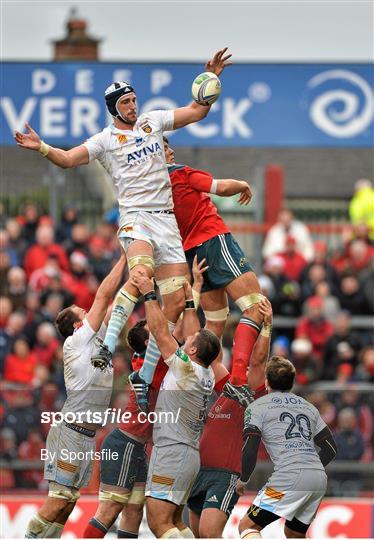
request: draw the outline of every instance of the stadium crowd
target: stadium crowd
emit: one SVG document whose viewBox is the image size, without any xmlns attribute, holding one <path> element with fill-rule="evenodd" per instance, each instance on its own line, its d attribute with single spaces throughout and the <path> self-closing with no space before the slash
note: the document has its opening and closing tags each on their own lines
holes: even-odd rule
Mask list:
<svg viewBox="0 0 374 540">
<path fill-rule="evenodd" d="M 25 203 L 17 217 L 0 216 L 0 394 L 0 460 L 40 461 L 40 451 L 44 446 L 49 425 L 39 423 L 42 411 L 59 411 L 65 398 L 62 359 L 62 341 L 53 324 L 59 311 L 73 303 L 88 311 L 99 285 L 120 255 L 115 225 L 104 221 L 92 233 L 81 220 L 77 209 L 71 206 L 64 209 L 60 223 L 55 225 L 48 215 L 43 215 L 35 203 Z M 342 232 L 340 249 L 330 252 L 328 244 L 320 240 L 313 242 L 307 227 L 295 218 L 290 210 L 281 210 L 277 223 L 268 232 L 263 245 L 263 267 L 259 280 L 264 293 L 271 300 L 275 315 L 300 318 L 295 328 L 274 328 L 272 353 L 289 357 L 297 369 L 297 382 L 299 389 L 317 381 L 330 381 L 337 386 L 357 382 L 374 382 L 374 346 L 369 329 L 352 329 L 352 316 L 374 315 L 374 245 L 364 224 L 351 225 Z M 353 383 L 340 392 L 303 390 L 334 432 L 339 448 L 337 459 L 369 462 L 372 457 L 374 427 L 372 411 L 365 394 L 360 394 Z M 132 370 L 131 353 L 124 336 L 113 357 L 114 375 L 113 407 L 124 409 L 128 395 L 127 377 Z M 0 486 L 4 489 L 42 487 L 43 473 L 40 469 L 16 470 L 4 467 L 0 476 Z M 233 304 L 223 342 L 225 363 L 229 368 L 233 333 L 239 318 Z M 140 304 L 131 316 L 129 327 L 145 314 Z M 99 445 L 113 425 L 102 429 L 98 438 Z"/>
</svg>

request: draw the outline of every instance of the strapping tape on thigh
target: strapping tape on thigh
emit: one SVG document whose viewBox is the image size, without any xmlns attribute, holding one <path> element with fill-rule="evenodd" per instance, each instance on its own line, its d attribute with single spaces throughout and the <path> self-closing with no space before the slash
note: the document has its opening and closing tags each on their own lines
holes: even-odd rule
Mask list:
<svg viewBox="0 0 374 540">
<path fill-rule="evenodd" d="M 124 493 L 112 492 L 104 490 L 100 490 L 99 493 L 99 501 L 110 501 L 125 505 L 129 502 L 130 492 Z"/>
<path fill-rule="evenodd" d="M 49 482 L 49 489 L 48 496 L 50 497 L 68 500 L 70 502 L 74 502 L 79 499 L 80 495 L 78 490 L 76 488 L 64 486 L 55 482 Z"/>
<path fill-rule="evenodd" d="M 219 310 L 211 311 L 205 311 L 204 309 L 204 314 L 207 321 L 215 322 L 219 322 L 226 321 L 229 312 L 229 308 L 227 305 L 226 307 Z"/>
<path fill-rule="evenodd" d="M 237 299 L 235 302 L 241 311 L 243 312 L 247 309 L 254 305 L 260 303 L 263 299 L 267 298 L 265 296 L 260 293 L 250 293 L 252 294 L 245 295 Z"/>
<path fill-rule="evenodd" d="M 167 278 L 156 280 L 157 285 L 159 288 L 161 295 L 169 294 L 177 291 L 183 287 L 183 285 L 187 280 L 186 276 L 175 276 Z"/>
<path fill-rule="evenodd" d="M 128 504 L 144 504 L 145 500 L 145 486 L 141 487 L 134 487 L 131 492 L 130 496 L 128 500 Z"/>
<path fill-rule="evenodd" d="M 129 270 L 133 269 L 134 267 L 138 265 L 142 265 L 150 268 L 153 272 L 155 268 L 155 263 L 153 257 L 145 255 L 141 255 L 139 256 L 134 256 L 129 258 L 128 260 L 128 264 Z"/>
</svg>

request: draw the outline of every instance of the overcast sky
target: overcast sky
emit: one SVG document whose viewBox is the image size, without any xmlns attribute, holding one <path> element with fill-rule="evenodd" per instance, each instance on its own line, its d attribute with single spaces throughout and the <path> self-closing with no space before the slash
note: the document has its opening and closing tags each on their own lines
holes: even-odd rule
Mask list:
<svg viewBox="0 0 374 540">
<path fill-rule="evenodd" d="M 373 56 L 373 1 L 302 1 L 215 1 L 149 1 L 145 2 L 107 1 L 33 1 L 1 0 L 1 54 L 3 60 L 52 60 L 53 51 L 51 40 L 62 38 L 65 34 L 65 24 L 71 7 L 76 6 L 81 17 L 88 20 L 90 33 L 94 36 L 102 39 L 100 59 L 106 61 L 168 60 L 201 61 L 217 49 L 227 45 L 238 61 L 370 61 Z"/>
</svg>

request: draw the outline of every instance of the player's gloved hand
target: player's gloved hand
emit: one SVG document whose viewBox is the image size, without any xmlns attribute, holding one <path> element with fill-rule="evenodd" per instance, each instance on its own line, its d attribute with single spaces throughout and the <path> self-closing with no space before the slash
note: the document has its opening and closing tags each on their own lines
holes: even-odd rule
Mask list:
<svg viewBox="0 0 374 540">
<path fill-rule="evenodd" d="M 236 485 L 236 493 L 240 496 L 244 495 L 245 490 L 247 483 L 248 482 L 244 482 L 239 479 L 238 478 Z"/>
<path fill-rule="evenodd" d="M 237 386 L 233 385 L 230 381 L 227 381 L 223 388 L 222 392 L 225 396 L 238 402 L 242 407 L 247 408 L 254 400 L 254 392 L 248 389 L 247 385 Z"/>
</svg>

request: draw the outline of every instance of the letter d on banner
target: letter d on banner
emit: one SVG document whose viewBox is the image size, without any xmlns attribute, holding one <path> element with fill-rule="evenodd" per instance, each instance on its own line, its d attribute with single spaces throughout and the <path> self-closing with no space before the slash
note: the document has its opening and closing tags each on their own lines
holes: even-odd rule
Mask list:
<svg viewBox="0 0 374 540">
<path fill-rule="evenodd" d="M 47 70 L 35 70 L 32 74 L 32 91 L 36 94 L 45 94 L 49 92 L 54 88 L 56 81 L 55 75 L 51 71 Z"/>
</svg>

